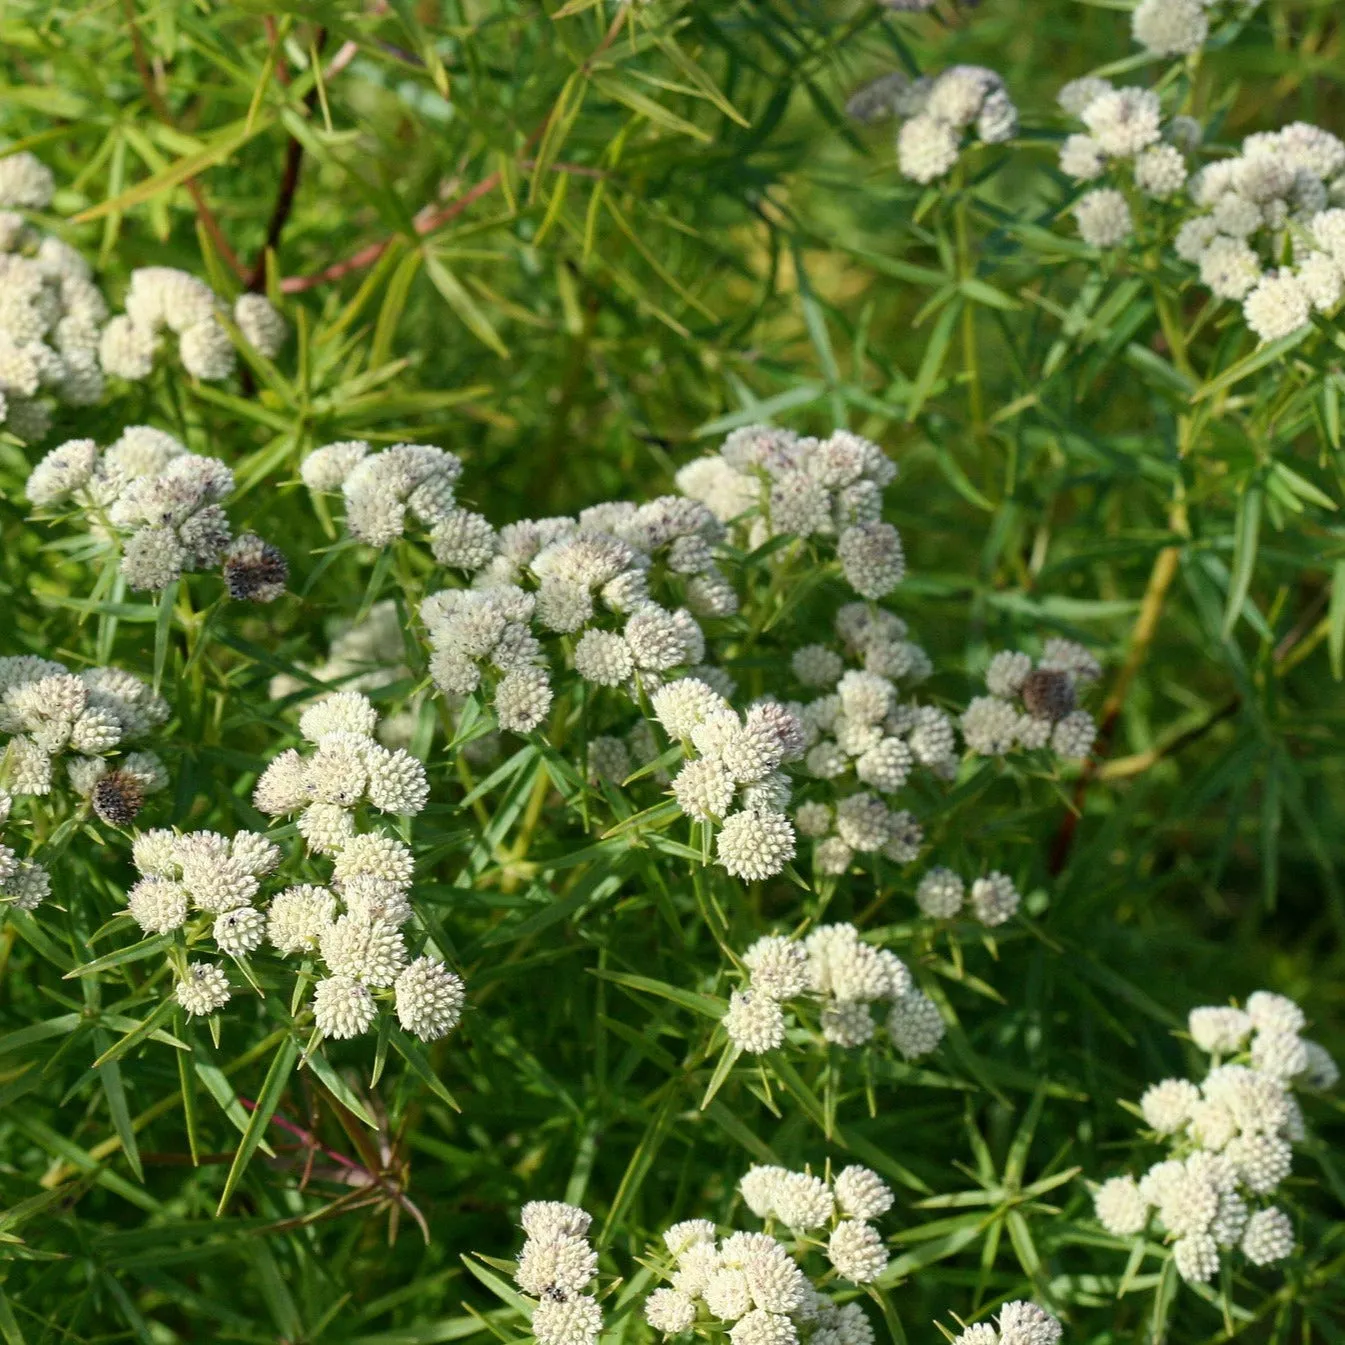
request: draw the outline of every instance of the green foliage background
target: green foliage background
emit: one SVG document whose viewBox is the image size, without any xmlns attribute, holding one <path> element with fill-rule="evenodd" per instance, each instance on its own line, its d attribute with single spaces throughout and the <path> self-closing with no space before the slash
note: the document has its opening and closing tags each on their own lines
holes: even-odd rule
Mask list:
<svg viewBox="0 0 1345 1345">
<path fill-rule="evenodd" d="M 175 264 L 233 294 L 256 273 L 298 329 L 284 355 L 227 393 L 165 376 L 52 432 L 112 439 L 125 423 L 158 423 L 236 467 L 249 526 L 285 542 L 297 594 L 259 615 L 185 619 L 167 651 L 176 791 L 154 823 L 253 825 L 247 782 L 290 729 L 268 679 L 322 653 L 324 622 L 375 596 L 367 567 L 316 520 L 295 471 L 306 450 L 337 438 L 433 441 L 465 458 L 464 500 L 499 522 L 651 493 L 731 427 L 768 417 L 811 432 L 842 423 L 881 442 L 903 469 L 893 509 L 912 567 L 895 605 L 935 656 L 940 693 L 964 700 L 987 653 L 1044 632 L 1074 634 L 1104 654 L 1120 702 L 1109 752 L 1068 846 L 1069 781 L 1042 818 L 1012 780 L 985 794 L 975 827 L 1018 856 L 1034 922 L 1001 940 L 1001 967 L 969 948 L 999 999 L 957 987 L 964 1030 L 929 1068 L 900 1067 L 839 1085 L 839 1128 L 827 1141 L 805 1102 L 737 1074 L 704 1111 L 709 1025 L 693 997 L 659 998 L 613 975 L 722 996 L 728 985 L 675 862 L 635 850 L 601 857 L 575 878 L 557 861 L 589 841 L 574 818 L 518 824 L 543 768 L 529 759 L 472 807 L 439 743 L 419 889 L 466 969 L 470 1015 L 432 1060 L 461 1114 L 396 1061 L 370 1096 L 385 1127 L 380 1141 L 307 1074 L 290 1084 L 279 1113 L 380 1177 L 361 1191 L 273 1128 L 222 1216 L 214 1214 L 239 1136 L 224 1113 L 199 1096 L 200 1167 L 189 1155 L 174 1051 L 148 1048 L 120 1069 L 136 1161 L 93 1059 L 134 1023 L 144 986 L 61 981 L 99 919 L 8 920 L 0 936 L 0 1238 L 0 1333 L 8 1342 L 233 1340 L 411 1345 L 520 1330 L 461 1254 L 511 1255 L 522 1200 L 566 1197 L 595 1210 L 609 1269 L 628 1276 L 669 1216 L 722 1215 L 748 1161 L 859 1157 L 898 1179 L 897 1264 L 886 1290 L 911 1339 L 933 1339 L 931 1320 L 1008 1294 L 1039 1294 L 1062 1310 L 1070 1340 L 1148 1339 L 1152 1296 L 1114 1297 L 1125 1258 L 1092 1230 L 1081 1180 L 1120 1169 L 1134 1122 L 1115 1102 L 1188 1062 L 1173 1033 L 1189 1007 L 1270 986 L 1298 998 L 1338 1059 L 1342 1032 L 1345 564 L 1339 331 L 1249 373 L 1250 337 L 1224 314 L 1183 343 L 1201 300 L 1160 262 L 1098 260 L 1058 218 L 1071 192 L 1054 168 L 1059 84 L 1103 65 L 1147 79 L 1119 5 L 1004 0 L 907 17 L 870 4 L 766 0 L 640 6 L 434 0 L 9 2 L 0 7 L 0 136 L 51 163 L 59 185 L 51 227 L 86 249 L 114 295 L 136 265 Z M 1220 145 L 1297 117 L 1345 130 L 1342 17 L 1332 0 L 1268 0 L 1253 20 L 1179 77 Z M 941 200 L 897 177 L 890 131 L 845 120 L 848 94 L 887 69 L 936 70 L 957 60 L 998 68 L 1024 113 L 1012 151 L 979 157 Z M 1322 1103 L 1315 1147 L 1296 1169 L 1306 1255 L 1232 1294 L 1250 1312 L 1228 1324 L 1248 1340 L 1340 1339 L 1344 1180 L 1339 1103 Z M 0 651 L 79 658 L 92 648 L 88 576 L 27 519 L 21 488 L 37 449 L 0 445 Z M 260 1009 L 227 1014 L 216 1061 L 243 1096 L 259 1097 L 276 1038 Z M 114 909 L 130 875 L 125 850 L 89 834 L 65 908 Z M 146 672 L 155 665 L 154 609 L 119 614 L 115 660 Z M 1220 1311 L 1186 1291 L 1158 1315 L 1182 1341 L 1223 1336 Z M 788 887 L 730 916 L 741 933 L 794 913 Z M 484 814 L 515 844 L 513 872 L 475 856 Z M 293 209 L 269 236 L 287 163 L 300 165 Z M 323 278 L 373 243 L 385 245 L 374 263 Z M 334 1057 L 366 1085 L 355 1048 Z M 314 55 L 342 70 L 316 83 Z"/>
</svg>

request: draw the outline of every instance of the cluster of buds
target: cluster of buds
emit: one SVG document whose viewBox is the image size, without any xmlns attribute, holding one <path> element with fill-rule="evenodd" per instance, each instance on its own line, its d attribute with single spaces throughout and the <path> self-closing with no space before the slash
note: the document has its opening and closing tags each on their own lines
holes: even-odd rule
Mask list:
<svg viewBox="0 0 1345 1345">
<path fill-rule="evenodd" d="M 1004 756 L 1016 750 L 1050 749 L 1064 758 L 1084 758 L 1091 750 L 1097 731 L 1093 716 L 1077 707 L 1079 689 L 1100 677 L 1100 665 L 1086 649 L 1072 641 L 1054 638 L 1047 640 L 1040 658 L 1034 662 L 1027 654 L 1006 650 L 994 656 L 986 670 L 985 682 L 989 695 L 975 697 L 961 716 L 960 725 L 968 749 L 981 756 Z"/>
<path fill-rule="evenodd" d="M 0 657 L 0 735 L 10 735 L 0 762 L 0 784 L 12 795 L 49 795 L 55 784 L 55 762 L 64 757 L 70 784 L 77 794 L 89 800 L 94 812 L 110 825 L 127 826 L 139 811 L 145 795 L 165 787 L 168 777 L 162 761 L 151 751 L 135 751 L 116 758 L 112 755 L 162 725 L 169 717 L 168 703 L 135 677 L 113 667 L 93 667 L 75 675 L 60 663 L 34 656 Z"/>
<path fill-rule="evenodd" d="M 754 549 L 779 536 L 832 541 L 845 578 L 860 596 L 874 600 L 890 593 L 905 575 L 905 556 L 897 530 L 881 520 L 884 489 L 894 480 L 898 469 L 877 444 L 843 429 L 824 439 L 800 436 L 789 430 L 757 425 L 731 432 L 718 453 L 693 460 L 677 472 L 677 486 L 688 498 L 701 501 L 741 545 Z"/>
<path fill-rule="evenodd" d="M 717 824 L 717 858 L 728 873 L 750 882 L 778 874 L 794 855 L 795 835 L 786 813 L 791 786 L 779 767 L 803 754 L 803 729 L 796 716 L 777 702 L 763 701 L 739 715 L 715 689 L 700 679 L 686 678 L 667 683 L 651 697 L 655 716 L 671 739 L 681 743 L 686 761 L 672 782 L 672 792 L 683 813 L 697 822 Z"/>
<path fill-rule="evenodd" d="M 233 338 L 222 320 L 229 307 L 202 279 L 175 268 L 156 266 L 133 270 L 125 300 L 125 311 L 113 317 L 100 334 L 99 356 L 104 373 L 129 381 L 140 381 L 150 377 L 165 337 L 176 338 L 178 359 L 187 374 L 204 381 L 221 381 L 231 376 L 237 363 Z M 231 317 L 243 340 L 265 358 L 273 358 L 283 346 L 287 332 L 285 320 L 264 295 L 246 292 L 234 302 Z"/>
<path fill-rule="evenodd" d="M 0 911 L 7 907 L 23 911 L 33 911 L 50 894 L 51 882 L 49 873 L 41 863 L 35 860 L 21 857 L 4 839 L 3 830 L 8 822 L 13 808 L 13 796 L 6 790 L 0 787 Z"/>
<path fill-rule="evenodd" d="M 602 1311 L 595 1297 L 587 1292 L 597 1273 L 597 1256 L 587 1237 L 592 1217 L 579 1207 L 556 1201 L 532 1201 L 522 1207 L 521 1222 L 526 1235 L 513 1276 L 519 1288 L 534 1301 L 531 1310 L 532 1334 L 538 1345 L 593 1345 L 603 1330 Z"/>
<path fill-rule="evenodd" d="M 131 426 L 105 450 L 88 438 L 68 441 L 46 455 L 29 476 L 26 489 L 29 500 L 41 511 L 78 512 L 94 536 L 121 544 L 121 574 L 132 589 L 157 591 L 165 588 L 186 572 L 223 566 L 226 581 L 233 596 L 268 602 L 283 593 L 288 569 L 279 551 L 247 533 L 234 540 L 222 503 L 234 490 L 233 472 L 219 459 L 193 454 L 171 434 L 145 426 Z"/>
<path fill-rule="evenodd" d="M 884 1272 L 889 1261 L 883 1238 L 871 1221 L 890 1209 L 893 1194 L 875 1173 L 860 1166 L 848 1167 L 831 1181 L 773 1166 L 755 1166 L 741 1180 L 739 1190 L 747 1207 L 770 1227 L 781 1226 L 791 1231 L 790 1244 L 768 1232 L 734 1232 L 722 1238 L 710 1220 L 688 1220 L 674 1225 L 663 1234 L 668 1286 L 656 1289 L 645 1302 L 645 1320 L 664 1335 L 698 1334 L 727 1335 L 734 1345 L 874 1345 L 873 1329 L 857 1303 L 838 1304 L 820 1292 L 804 1267 L 807 1256 L 819 1249 L 834 1274 L 855 1284 L 869 1284 Z"/>
<path fill-rule="evenodd" d="M 872 1040 L 879 1029 L 871 1008 L 877 1003 L 886 1007 L 886 1034 L 904 1059 L 912 1060 L 933 1052 L 943 1038 L 945 1027 L 937 1005 L 917 987 L 907 965 L 893 952 L 864 943 L 854 925 L 841 923 L 818 927 L 801 940 L 779 935 L 762 936 L 742 957 L 749 974 L 747 987 L 733 992 L 722 1023 L 732 1045 L 754 1055 L 781 1047 L 787 1036 L 786 1004 L 799 1013 L 806 1005 L 817 1009 L 819 1034 L 828 1043 L 844 1047 L 862 1046 Z"/>
<path fill-rule="evenodd" d="M 78 407 L 96 404 L 103 396 L 104 384 L 97 353 L 100 334 L 108 309 L 86 261 L 69 244 L 30 225 L 19 210 L 43 210 L 50 204 L 55 184 L 50 171 L 33 154 L 23 151 L 0 159 L 0 424 L 17 437 L 31 443 L 44 437 L 51 425 L 50 401 Z"/>
<path fill-rule="evenodd" d="M 1223 1256 L 1237 1248 L 1252 1265 L 1263 1266 L 1288 1258 L 1295 1244 L 1290 1215 L 1269 1199 L 1290 1174 L 1294 1144 L 1304 1138 L 1304 1121 L 1293 1088 L 1326 1089 L 1338 1082 L 1339 1071 L 1323 1047 L 1301 1036 L 1306 1018 L 1296 1003 L 1278 994 L 1258 990 L 1244 1006 L 1205 1006 L 1190 1012 L 1188 1032 L 1196 1046 L 1213 1057 L 1213 1066 L 1201 1082 L 1171 1077 L 1149 1088 L 1140 1100 L 1139 1110 L 1152 1137 L 1166 1144 L 1168 1153 L 1138 1180 L 1128 1175 L 1111 1178 L 1095 1189 L 1094 1202 L 1099 1221 L 1113 1236 L 1131 1238 L 1144 1234 L 1154 1218 L 1170 1243 L 1176 1271 L 1189 1283 L 1206 1284 L 1219 1272 Z"/>
</svg>

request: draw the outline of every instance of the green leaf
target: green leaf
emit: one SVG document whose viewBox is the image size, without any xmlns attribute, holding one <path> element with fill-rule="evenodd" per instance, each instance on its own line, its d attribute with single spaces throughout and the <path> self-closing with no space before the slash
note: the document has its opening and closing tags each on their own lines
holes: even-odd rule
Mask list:
<svg viewBox="0 0 1345 1345">
<path fill-rule="evenodd" d="M 222 1215 L 257 1149 L 276 1110 L 299 1056 L 299 1046 L 292 1035 L 287 1034 L 277 1049 L 231 1165 L 216 1211 L 217 1218 Z"/>
<path fill-rule="evenodd" d="M 445 300 L 474 335 L 503 359 L 510 359 L 510 354 L 489 320 L 473 298 L 449 268 L 434 253 L 425 253 L 425 263 L 428 275 Z"/>
<path fill-rule="evenodd" d="M 421 1045 L 409 1038 L 405 1032 L 395 1032 L 391 1039 L 391 1044 L 419 1080 L 455 1112 L 460 1112 L 461 1108 L 454 1097 L 438 1077 Z"/>
<path fill-rule="evenodd" d="M 1225 640 L 1229 639 L 1238 621 L 1249 592 L 1254 570 L 1259 539 L 1263 490 L 1259 484 L 1250 484 L 1244 491 L 1239 501 L 1234 528 L 1234 554 L 1221 635 Z"/>
</svg>

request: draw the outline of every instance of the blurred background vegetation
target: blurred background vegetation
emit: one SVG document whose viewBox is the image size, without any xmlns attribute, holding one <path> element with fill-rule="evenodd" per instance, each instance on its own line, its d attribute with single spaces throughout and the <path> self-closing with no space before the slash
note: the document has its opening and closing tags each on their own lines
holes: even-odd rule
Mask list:
<svg viewBox="0 0 1345 1345">
<path fill-rule="evenodd" d="M 1075 242 L 1055 161 L 1059 84 L 1099 67 L 1142 82 L 1123 3 L 993 0 L 910 15 L 851 0 L 536 4 L 520 0 L 104 0 L 92 4 L 8 0 L 0 9 L 0 138 L 50 163 L 59 185 L 50 227 L 87 251 L 114 296 L 134 267 L 161 263 L 208 275 L 221 294 L 265 286 L 297 328 L 287 354 L 228 392 L 157 378 L 52 433 L 112 439 L 125 423 L 163 424 L 237 468 L 255 528 L 286 543 L 302 594 L 249 621 L 247 653 L 218 671 L 229 714 L 182 743 L 198 820 L 276 737 L 257 648 L 309 662 L 368 576 L 348 555 L 331 564 L 295 467 L 309 448 L 341 437 L 436 442 L 466 459 L 464 500 L 500 522 L 652 493 L 732 427 L 763 418 L 821 432 L 840 422 L 879 441 L 902 466 L 895 510 L 913 572 L 896 604 L 942 669 L 935 688 L 963 699 L 990 650 L 1054 631 L 1083 639 L 1103 656 L 1114 695 L 1107 758 L 1060 803 L 1047 834 L 1024 833 L 1050 938 L 1017 956 L 974 1040 L 1049 1087 L 1040 1122 L 1031 1086 L 986 1090 L 943 1076 L 890 1082 L 877 1116 L 856 1126 L 937 1193 L 957 1188 L 949 1162 L 1004 1164 L 1101 1171 L 1130 1122 L 1110 1104 L 1181 1063 L 1169 1032 L 1189 1007 L 1267 984 L 1299 998 L 1338 1057 L 1345 1053 L 1342 651 L 1345 473 L 1328 403 L 1345 388 L 1338 351 L 1325 353 L 1311 401 L 1251 434 L 1236 396 L 1177 453 L 1190 393 L 1153 369 L 1172 354 L 1149 292 Z M 678 1054 L 702 1030 L 673 1005 L 650 1005 L 581 974 L 608 954 L 677 984 L 683 951 L 651 935 L 648 896 L 637 891 L 511 949 L 476 981 L 471 1023 L 446 1052 L 450 1087 L 477 1103 L 457 1117 L 406 1079 L 388 1091 L 385 1151 L 326 1111 L 291 1118 L 383 1175 L 373 1208 L 344 1212 L 340 1172 L 318 1154 L 314 1186 L 301 1192 L 302 1150 L 255 1171 L 233 1215 L 212 1220 L 220 1173 L 189 1167 L 174 1117 L 150 1124 L 144 1187 L 129 1180 L 83 1087 L 86 1050 L 58 1055 L 40 1107 L 0 1056 L 0 1188 L 20 1214 L 0 1308 L 0 1335 L 12 1340 L 444 1341 L 475 1334 L 494 1300 L 465 1283 L 460 1252 L 510 1253 L 513 1210 L 529 1196 L 591 1197 L 626 1265 L 667 1213 L 703 1191 L 720 1200 L 763 1143 L 800 1160 L 817 1152 L 805 1118 L 778 1119 L 743 1085 L 712 1115 L 650 1088 L 640 1039 Z M 985 1174 L 997 1214 L 956 1246 L 938 1211 L 903 1210 L 914 1273 L 892 1296 L 912 1335 L 977 1294 L 1045 1283 L 1076 1309 L 1071 1338 L 1135 1338 L 1142 1310 L 1112 1306 L 1071 1216 L 1087 1213 L 1077 1182 L 1051 1194 L 1069 1213 L 1022 1246 L 1013 1184 Z M 1233 39 L 1206 52 L 1188 94 L 1219 145 L 1299 117 L 1345 132 L 1345 28 L 1334 0 L 1269 0 Z M 890 125 L 860 126 L 843 112 L 854 89 L 889 70 L 935 71 L 960 61 L 1000 71 L 1023 114 L 1011 152 L 971 159 L 961 193 L 941 199 L 897 177 Z M 0 446 L 0 652 L 59 652 L 81 638 L 64 603 L 82 580 L 26 521 L 21 486 L 37 448 Z M 5 930 L 0 1021 L 10 1034 L 52 1010 L 23 979 L 27 951 Z M 1291 1287 L 1252 1328 L 1257 1339 L 1340 1337 Z M 1246 481 L 1279 461 L 1308 484 L 1277 510 L 1275 489 L 1249 532 Z M 150 666 L 153 627 L 127 626 L 118 649 L 129 666 Z M 1183 1339 L 1214 1334 L 1218 1318 L 1188 1303 Z M 1345 1178 L 1324 1150 L 1320 1170 L 1339 1219 Z M 950 1090 L 966 1092 L 966 1134 L 946 1135 Z M 393 1195 L 404 1188 L 434 1233 L 426 1245 Z M 1339 1226 L 1313 1260 L 1320 1281 L 1340 1254 Z M 1006 803 L 992 821 L 1010 834 L 1018 821 Z M 537 971 L 561 962 L 564 993 Z"/>
</svg>

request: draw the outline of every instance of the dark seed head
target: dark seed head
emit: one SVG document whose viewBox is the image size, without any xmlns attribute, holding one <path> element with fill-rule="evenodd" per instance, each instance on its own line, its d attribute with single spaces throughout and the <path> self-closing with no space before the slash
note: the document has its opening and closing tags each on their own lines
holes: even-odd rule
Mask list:
<svg viewBox="0 0 1345 1345">
<path fill-rule="evenodd" d="M 1022 700 L 1029 713 L 1035 717 L 1058 721 L 1073 711 L 1076 703 L 1074 683 L 1068 673 L 1058 670 L 1038 668 L 1032 671 L 1025 680 L 1021 689 Z"/>
<path fill-rule="evenodd" d="M 230 546 L 223 567 L 223 575 L 231 598 L 235 600 L 268 603 L 281 596 L 285 591 L 289 573 L 287 560 L 279 549 L 254 534 L 242 534 Z"/>
<path fill-rule="evenodd" d="M 113 826 L 128 826 L 140 812 L 143 802 L 143 790 L 137 778 L 128 772 L 118 770 L 109 772 L 97 781 L 92 791 L 91 800 L 94 811 L 101 820 Z"/>
</svg>

